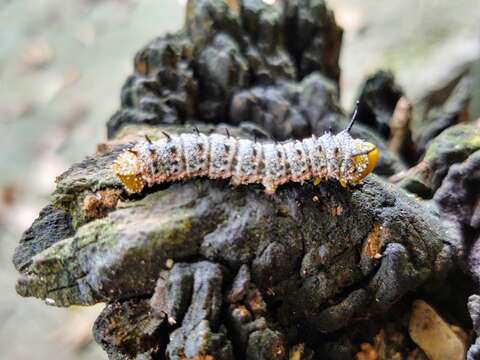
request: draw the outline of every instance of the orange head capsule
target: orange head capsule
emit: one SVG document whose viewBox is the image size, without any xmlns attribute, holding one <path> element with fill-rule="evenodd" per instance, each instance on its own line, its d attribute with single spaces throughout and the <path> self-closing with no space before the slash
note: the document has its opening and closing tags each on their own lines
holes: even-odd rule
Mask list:
<svg viewBox="0 0 480 360">
<path fill-rule="evenodd" d="M 367 175 L 371 172 L 372 172 L 376 165 L 378 161 L 380 154 L 378 149 L 375 145 L 374 148 L 374 149 L 370 151 L 367 155 L 368 159 L 368 165 L 366 170 L 362 173 L 362 177 L 368 176 Z"/>
<path fill-rule="evenodd" d="M 367 150 L 363 150 L 360 154 L 355 154 L 351 157 L 352 167 L 350 175 L 351 180 L 350 182 L 354 184 L 359 182 L 374 170 L 379 158 L 379 151 L 377 147 L 373 144 L 359 140 L 355 140 L 361 142 L 362 142 L 362 147 Z"/>
</svg>

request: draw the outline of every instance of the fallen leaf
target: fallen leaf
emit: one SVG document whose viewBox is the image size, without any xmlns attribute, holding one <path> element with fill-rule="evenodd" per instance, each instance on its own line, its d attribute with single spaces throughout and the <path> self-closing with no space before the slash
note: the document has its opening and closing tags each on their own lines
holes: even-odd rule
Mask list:
<svg viewBox="0 0 480 360">
<path fill-rule="evenodd" d="M 430 360 L 461 360 L 465 358 L 466 344 L 458 337 L 456 333 L 451 327 L 429 304 L 422 300 L 415 300 L 412 305 L 412 310 L 409 325 L 409 334 L 412 339 L 425 353 Z"/>
</svg>

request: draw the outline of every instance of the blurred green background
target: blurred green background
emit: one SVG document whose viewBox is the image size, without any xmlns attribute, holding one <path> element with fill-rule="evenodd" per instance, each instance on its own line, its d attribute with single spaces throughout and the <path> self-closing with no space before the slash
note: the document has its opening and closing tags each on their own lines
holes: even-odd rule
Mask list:
<svg viewBox="0 0 480 360">
<path fill-rule="evenodd" d="M 105 359 L 106 355 L 91 339 L 91 326 L 101 307 L 60 309 L 47 306 L 38 300 L 19 298 L 14 289 L 17 275 L 11 264 L 12 253 L 22 233 L 35 218 L 53 189 L 55 178 L 71 164 L 94 152 L 96 144 L 106 138 L 105 122 L 118 106 L 121 85 L 132 69 L 133 56 L 138 49 L 156 36 L 175 31 L 182 26 L 185 0 L 0 0 L 0 288 L 0 359 Z M 480 3 L 476 0 L 399 0 L 389 1 L 367 0 L 331 0 L 327 3 L 334 9 L 337 21 L 345 30 L 341 61 L 342 103 L 348 111 L 366 76 L 378 69 L 391 69 L 408 96 L 415 102 L 444 85 L 472 66 L 476 95 L 472 104 L 472 113 L 478 117 L 480 113 Z"/>
</svg>

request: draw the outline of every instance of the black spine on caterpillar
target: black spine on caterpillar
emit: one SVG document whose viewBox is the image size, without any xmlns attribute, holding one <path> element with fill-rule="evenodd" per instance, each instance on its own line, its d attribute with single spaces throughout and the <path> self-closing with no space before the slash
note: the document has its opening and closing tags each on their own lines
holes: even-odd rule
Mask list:
<svg viewBox="0 0 480 360">
<path fill-rule="evenodd" d="M 151 186 L 158 183 L 185 180 L 198 177 L 207 177 L 213 179 L 231 179 L 231 183 L 235 185 L 258 183 L 263 184 L 267 193 L 274 193 L 279 185 L 289 182 L 303 182 L 311 179 L 316 184 L 325 179 L 335 179 L 345 186 L 358 183 L 373 170 L 379 156 L 378 148 L 370 143 L 351 137 L 350 131 L 354 118 L 353 118 L 347 129 L 335 135 L 327 133 L 320 137 L 312 136 L 301 141 L 295 140 L 282 143 L 264 143 L 217 134 L 206 135 L 198 133 L 185 133 L 177 136 L 165 134 L 165 138 L 153 142 L 149 140 L 139 143 L 120 154 L 113 164 L 113 170 L 130 194 L 140 192 L 145 185 Z"/>
</svg>

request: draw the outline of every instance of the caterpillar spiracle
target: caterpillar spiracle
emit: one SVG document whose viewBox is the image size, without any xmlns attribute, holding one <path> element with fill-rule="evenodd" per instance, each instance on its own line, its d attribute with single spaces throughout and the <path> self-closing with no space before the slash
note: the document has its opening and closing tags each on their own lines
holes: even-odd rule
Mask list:
<svg viewBox="0 0 480 360">
<path fill-rule="evenodd" d="M 379 157 L 379 151 L 374 144 L 350 136 L 356 112 L 347 128 L 335 135 L 329 132 L 319 137 L 314 136 L 301 140 L 295 140 L 282 143 L 264 143 L 218 134 L 184 133 L 178 136 L 165 134 L 165 138 L 153 142 L 147 139 L 122 152 L 113 163 L 113 170 L 129 193 L 138 193 L 147 185 L 186 180 L 198 177 L 207 177 L 211 179 L 230 179 L 233 185 L 260 183 L 265 187 L 265 192 L 271 194 L 275 192 L 278 186 L 288 182 L 304 182 L 312 179 L 315 185 L 324 180 L 335 179 L 344 187 L 357 184 L 372 171 Z"/>
</svg>

